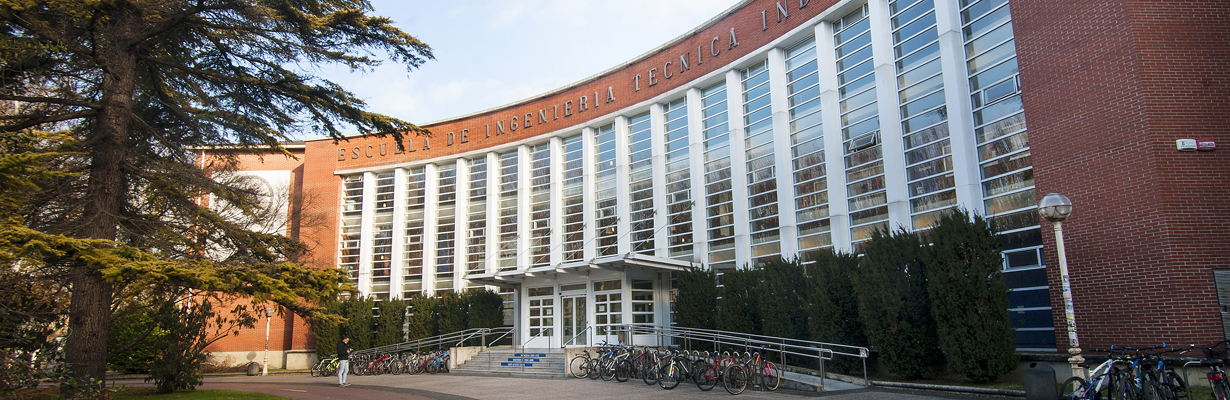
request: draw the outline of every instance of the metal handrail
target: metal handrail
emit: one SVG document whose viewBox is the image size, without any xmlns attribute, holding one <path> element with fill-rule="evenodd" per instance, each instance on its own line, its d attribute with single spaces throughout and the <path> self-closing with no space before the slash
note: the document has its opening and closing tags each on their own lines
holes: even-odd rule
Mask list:
<svg viewBox="0 0 1230 400">
<path fill-rule="evenodd" d="M 354 355 L 400 352 L 432 347 L 440 348 L 456 342 L 456 347 L 472 336 L 492 334 L 504 331 L 506 332 L 498 338 L 501 339 L 509 333 L 513 332 L 513 328 L 505 327 L 500 328 L 475 328 L 449 333 L 434 336 L 395 344 L 359 350 L 352 353 Z M 496 339 L 492 344 L 500 339 Z"/>
<path fill-rule="evenodd" d="M 545 327 L 547 328 L 543 328 L 535 335 L 526 340 L 520 347 L 524 349 L 526 344 L 527 344 L 534 339 L 540 337 L 545 333 L 553 331 L 553 327 Z"/>
<path fill-rule="evenodd" d="M 561 344 L 561 348 L 567 347 L 568 343 L 571 343 L 579 337 L 585 334 L 592 326 L 587 325 L 584 329 L 577 334 L 575 335 L 567 341 Z"/>
<path fill-rule="evenodd" d="M 658 343 L 663 343 L 662 337 L 712 342 L 715 350 L 721 345 L 741 347 L 746 351 L 753 350 L 781 353 L 781 365 L 785 367 L 787 354 L 817 359 L 820 368 L 821 386 L 824 386 L 825 372 L 824 360 L 830 360 L 836 355 L 860 358 L 863 365 L 864 385 L 870 386 L 866 365 L 866 360 L 869 355 L 869 349 L 865 347 L 853 346 L 796 339 L 692 328 L 670 327 L 643 325 L 618 325 L 609 327 L 611 330 L 625 332 L 628 336 L 629 345 L 634 345 L 634 335 L 639 334 L 658 335 Z M 834 347 L 844 351 L 834 351 Z"/>
</svg>

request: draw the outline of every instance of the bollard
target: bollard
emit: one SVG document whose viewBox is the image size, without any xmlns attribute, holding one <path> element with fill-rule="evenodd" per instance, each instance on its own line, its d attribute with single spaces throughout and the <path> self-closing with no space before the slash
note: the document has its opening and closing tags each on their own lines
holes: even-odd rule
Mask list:
<svg viewBox="0 0 1230 400">
<path fill-rule="evenodd" d="M 1026 400 L 1059 400 L 1059 397 L 1054 370 L 1049 364 L 1041 362 L 1030 362 L 1024 372 L 1024 387 L 1026 395 Z"/>
</svg>

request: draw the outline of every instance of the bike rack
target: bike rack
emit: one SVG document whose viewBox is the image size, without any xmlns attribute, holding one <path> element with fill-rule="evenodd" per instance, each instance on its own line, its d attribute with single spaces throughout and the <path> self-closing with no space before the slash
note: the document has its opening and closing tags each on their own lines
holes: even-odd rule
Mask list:
<svg viewBox="0 0 1230 400">
<path fill-rule="evenodd" d="M 834 356 L 857 357 L 862 361 L 864 386 L 870 386 L 866 363 L 870 350 L 865 347 L 810 341 L 796 339 L 692 328 L 649 326 L 651 325 L 610 325 L 611 330 L 627 332 L 629 344 L 632 344 L 635 334 L 657 335 L 659 338 L 664 337 L 683 339 L 685 346 L 694 340 L 712 343 L 715 353 L 722 346 L 741 348 L 746 352 L 754 350 L 764 353 L 777 351 L 781 356 L 781 366 L 787 366 L 786 355 L 793 355 L 816 359 L 821 373 L 821 386 L 824 386 L 825 360 L 831 360 Z"/>
</svg>

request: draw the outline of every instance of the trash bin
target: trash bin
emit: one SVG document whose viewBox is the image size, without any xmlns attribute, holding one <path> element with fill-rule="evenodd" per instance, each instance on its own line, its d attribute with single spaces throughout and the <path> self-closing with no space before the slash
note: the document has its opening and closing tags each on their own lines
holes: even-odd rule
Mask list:
<svg viewBox="0 0 1230 400">
<path fill-rule="evenodd" d="M 260 364 L 253 361 L 247 365 L 247 376 L 255 376 L 260 375 Z"/>
<path fill-rule="evenodd" d="M 1058 400 L 1059 396 L 1054 369 L 1049 364 L 1041 362 L 1030 362 L 1024 372 L 1024 382 L 1025 396 L 1026 400 Z"/>
</svg>

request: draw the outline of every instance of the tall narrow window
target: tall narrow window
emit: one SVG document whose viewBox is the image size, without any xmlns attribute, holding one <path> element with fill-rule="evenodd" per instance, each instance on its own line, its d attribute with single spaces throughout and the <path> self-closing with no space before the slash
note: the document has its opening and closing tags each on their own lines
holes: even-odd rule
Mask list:
<svg viewBox="0 0 1230 400">
<path fill-rule="evenodd" d="M 836 62 L 840 119 L 842 129 L 847 183 L 846 188 L 852 241 L 857 252 L 861 247 L 861 242 L 868 240 L 875 229 L 888 229 L 888 213 L 878 110 L 868 8 L 864 5 L 833 22 Z"/>
<path fill-rule="evenodd" d="M 748 209 L 751 239 L 751 256 L 754 265 L 762 264 L 774 258 L 780 257 L 781 249 L 780 240 L 776 170 L 772 122 L 772 107 L 770 98 L 768 64 L 766 60 L 740 71 L 742 88 L 744 135 L 748 192 Z"/>
<path fill-rule="evenodd" d="M 530 183 L 530 235 L 531 267 L 547 266 L 551 264 L 550 256 L 551 248 L 551 164 L 550 143 L 545 143 L 531 147 L 530 155 L 531 160 Z"/>
<path fill-rule="evenodd" d="M 978 145 L 977 150 L 985 215 L 997 222 L 1005 247 L 1004 255 L 1010 270 L 1005 272 L 1018 348 L 1055 349 L 1053 320 L 1048 317 L 1050 302 L 1036 277 L 1045 275 L 1044 267 L 1030 271 L 1017 265 L 1030 265 L 1042 244 L 1041 231 L 1036 213 L 1037 204 L 1027 126 L 1021 98 L 1015 45 L 1009 0 L 964 0 L 960 11 L 967 74 L 973 110 L 974 138 Z"/>
<path fill-rule="evenodd" d="M 498 244 L 497 263 L 499 271 L 509 271 L 517 269 L 519 228 L 518 223 L 519 202 L 518 197 L 518 153 L 516 150 L 499 155 L 499 181 L 498 230 Z"/>
<path fill-rule="evenodd" d="M 821 104 L 815 39 L 809 37 L 786 50 L 787 90 L 789 112 L 792 165 L 798 248 L 804 263 L 810 264 L 814 258 L 809 253 L 818 249 L 832 246 L 830 227 L 827 182 L 821 112 Z"/>
<path fill-rule="evenodd" d="M 563 139 L 564 176 L 563 199 L 563 227 L 564 257 L 565 261 L 575 261 L 583 259 L 584 236 L 585 223 L 584 212 L 584 174 L 583 143 L 581 134 Z"/>
<path fill-rule="evenodd" d="M 456 180 L 457 175 L 456 164 L 446 164 L 438 167 L 436 223 L 436 243 L 435 284 L 436 294 L 440 294 L 454 289 L 454 278 L 456 223 Z"/>
<path fill-rule="evenodd" d="M 406 194 L 403 279 L 403 299 L 423 294 L 423 278 L 425 202 L 426 178 L 425 168 L 421 167 L 406 170 Z"/>
<path fill-rule="evenodd" d="M 629 203 L 631 248 L 634 253 L 653 254 L 654 246 L 654 218 L 653 172 L 651 156 L 652 148 L 650 114 L 646 113 L 630 118 L 628 129 L 629 150 L 628 154 L 629 172 Z"/>
<path fill-rule="evenodd" d="M 389 298 L 390 294 L 392 242 L 395 187 L 393 172 L 384 172 L 376 175 L 375 198 L 372 223 L 371 266 L 371 282 L 370 291 L 368 295 L 376 299 L 384 300 Z"/>
<path fill-rule="evenodd" d="M 619 218 L 616 213 L 617 198 L 616 193 L 616 159 L 615 142 L 616 135 L 613 123 L 599 128 L 595 141 L 595 195 L 594 220 L 596 224 L 595 231 L 597 240 L 596 255 L 601 256 L 616 254 L 618 241 L 617 223 Z"/>
<path fill-rule="evenodd" d="M 468 212 L 466 235 L 466 273 L 485 273 L 486 250 L 487 216 L 486 210 L 487 204 L 487 167 L 486 158 L 478 157 L 470 162 L 469 169 Z M 471 283 L 469 288 L 482 287 Z"/>
<path fill-rule="evenodd" d="M 705 166 L 706 226 L 709 247 L 708 260 L 710 267 L 714 269 L 727 269 L 736 267 L 736 259 L 734 242 L 732 178 L 729 140 L 728 115 L 726 84 L 723 82 L 702 90 L 701 113 L 703 126 Z"/>
<path fill-rule="evenodd" d="M 1037 202 L 1034 185 L 1028 135 L 1018 82 L 1018 68 L 1008 0 L 965 1 L 961 13 L 965 43 L 964 47 L 973 109 L 974 133 L 978 146 L 985 212 L 1006 232 L 1024 229 L 1036 229 L 1040 220 L 1034 215 Z"/>
<path fill-rule="evenodd" d="M 664 142 L 666 146 L 665 174 L 666 200 L 668 212 L 668 221 L 667 244 L 669 257 L 691 261 L 693 253 L 693 238 L 692 213 L 695 203 L 691 193 L 691 182 L 689 144 L 688 111 L 686 97 L 667 103 L 665 110 Z"/>
<path fill-rule="evenodd" d="M 362 213 L 363 213 L 363 174 L 358 174 L 343 177 L 343 189 L 341 229 L 339 248 L 339 267 L 345 270 L 353 282 L 357 282 L 359 274 Z"/>
<path fill-rule="evenodd" d="M 933 226 L 946 211 L 957 204 L 953 172 L 943 77 L 940 64 L 938 35 L 933 0 L 892 0 L 889 4 L 893 34 L 899 110 L 901 119 L 905 153 L 906 175 L 913 229 L 920 230 Z"/>
</svg>

